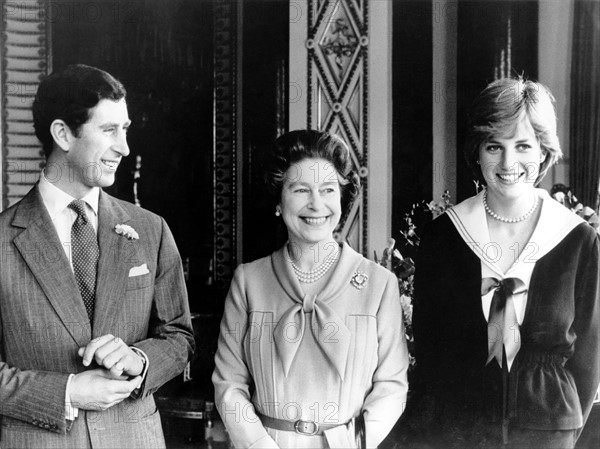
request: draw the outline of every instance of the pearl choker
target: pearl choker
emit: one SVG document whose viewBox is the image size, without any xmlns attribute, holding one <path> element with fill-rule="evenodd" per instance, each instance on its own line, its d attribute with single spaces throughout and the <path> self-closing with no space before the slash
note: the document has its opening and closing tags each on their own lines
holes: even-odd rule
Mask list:
<svg viewBox="0 0 600 449">
<path fill-rule="evenodd" d="M 340 250 L 338 245 L 335 245 L 335 251 L 331 254 L 329 254 L 321 264 L 314 269 L 310 271 L 305 271 L 300 269 L 290 258 L 290 262 L 299 281 L 303 283 L 311 283 L 315 282 L 326 274 L 333 265 L 337 262 Z"/>
<path fill-rule="evenodd" d="M 534 213 L 537 208 L 539 201 L 538 195 L 534 195 L 534 202 L 530 210 L 520 217 L 512 218 L 503 217 L 492 211 L 487 202 L 487 189 L 485 189 L 483 196 L 483 204 L 486 212 L 493 218 L 499 221 L 506 223 L 516 223 L 524 221 L 528 218 Z"/>
</svg>

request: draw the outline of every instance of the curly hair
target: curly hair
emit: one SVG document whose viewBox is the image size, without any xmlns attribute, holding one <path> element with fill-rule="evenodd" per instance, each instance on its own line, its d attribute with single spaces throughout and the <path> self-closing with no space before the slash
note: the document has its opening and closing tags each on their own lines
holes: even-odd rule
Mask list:
<svg viewBox="0 0 600 449">
<path fill-rule="evenodd" d="M 527 120 L 531 125 L 543 151 L 546 155 L 534 185 L 539 184 L 551 166 L 557 162 L 562 157 L 562 153 L 557 134 L 557 123 L 555 107 L 555 100 L 548 88 L 540 83 L 519 78 L 502 78 L 491 83 L 480 93 L 471 106 L 468 117 L 467 137 L 464 152 L 468 164 L 479 181 L 486 184 L 480 167 L 477 163 L 481 146 L 494 136 L 512 135 L 519 123 L 523 120 Z"/>
<path fill-rule="evenodd" d="M 337 136 L 324 131 L 308 130 L 296 130 L 284 134 L 277 138 L 265 161 L 265 179 L 268 190 L 276 202 L 280 200 L 287 170 L 293 164 L 308 158 L 323 159 L 333 164 L 340 178 L 341 198 L 342 213 L 345 214 L 359 192 L 360 186 L 359 176 L 353 170 L 349 150 L 345 143 Z"/>
</svg>

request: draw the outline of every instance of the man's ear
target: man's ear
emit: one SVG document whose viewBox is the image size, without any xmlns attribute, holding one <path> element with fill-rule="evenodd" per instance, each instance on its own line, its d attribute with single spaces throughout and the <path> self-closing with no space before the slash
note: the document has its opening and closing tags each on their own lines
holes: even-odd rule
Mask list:
<svg viewBox="0 0 600 449">
<path fill-rule="evenodd" d="M 67 124 L 63 120 L 57 119 L 51 123 L 50 128 L 50 132 L 57 146 L 63 150 L 63 151 L 68 152 L 70 148 L 74 136 Z"/>
</svg>

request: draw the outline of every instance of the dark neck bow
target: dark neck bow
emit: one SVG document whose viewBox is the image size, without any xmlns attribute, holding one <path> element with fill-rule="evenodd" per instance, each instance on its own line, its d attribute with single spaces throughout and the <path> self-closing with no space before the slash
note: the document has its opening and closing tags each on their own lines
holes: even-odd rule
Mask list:
<svg viewBox="0 0 600 449">
<path fill-rule="evenodd" d="M 503 346 L 506 353 L 507 361 L 509 369 L 521 345 L 519 329 L 513 298 L 516 295 L 524 293 L 527 291 L 526 287 L 523 281 L 517 278 L 506 278 L 502 280 L 488 277 L 482 279 L 481 295 L 484 296 L 492 290 L 495 290 L 490 307 L 488 322 L 488 357 L 486 365 L 495 359 L 501 368 L 502 366 Z"/>
<path fill-rule="evenodd" d="M 329 304 L 339 298 L 345 289 L 344 285 L 350 285 L 352 274 L 358 267 L 362 261 L 362 257 L 344 245 L 340 259 L 328 283 L 318 295 L 305 295 L 287 259 L 287 251 L 285 247 L 273 254 L 272 259 L 273 269 L 278 280 L 282 287 L 293 301 L 292 305 L 283 313 L 274 330 L 274 341 L 278 356 L 282 362 L 285 375 L 287 376 L 303 339 L 307 326 L 309 326 L 316 343 L 336 370 L 343 381 L 351 340 L 351 333 L 343 320 Z"/>
</svg>

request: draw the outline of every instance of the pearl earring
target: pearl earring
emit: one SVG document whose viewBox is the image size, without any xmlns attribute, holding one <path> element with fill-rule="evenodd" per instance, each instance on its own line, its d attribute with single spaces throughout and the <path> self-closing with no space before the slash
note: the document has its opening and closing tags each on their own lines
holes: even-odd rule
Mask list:
<svg viewBox="0 0 600 449">
<path fill-rule="evenodd" d="M 275 214 L 275 216 L 279 217 L 281 214 L 280 210 L 278 209 L 276 209 Z"/>
</svg>

